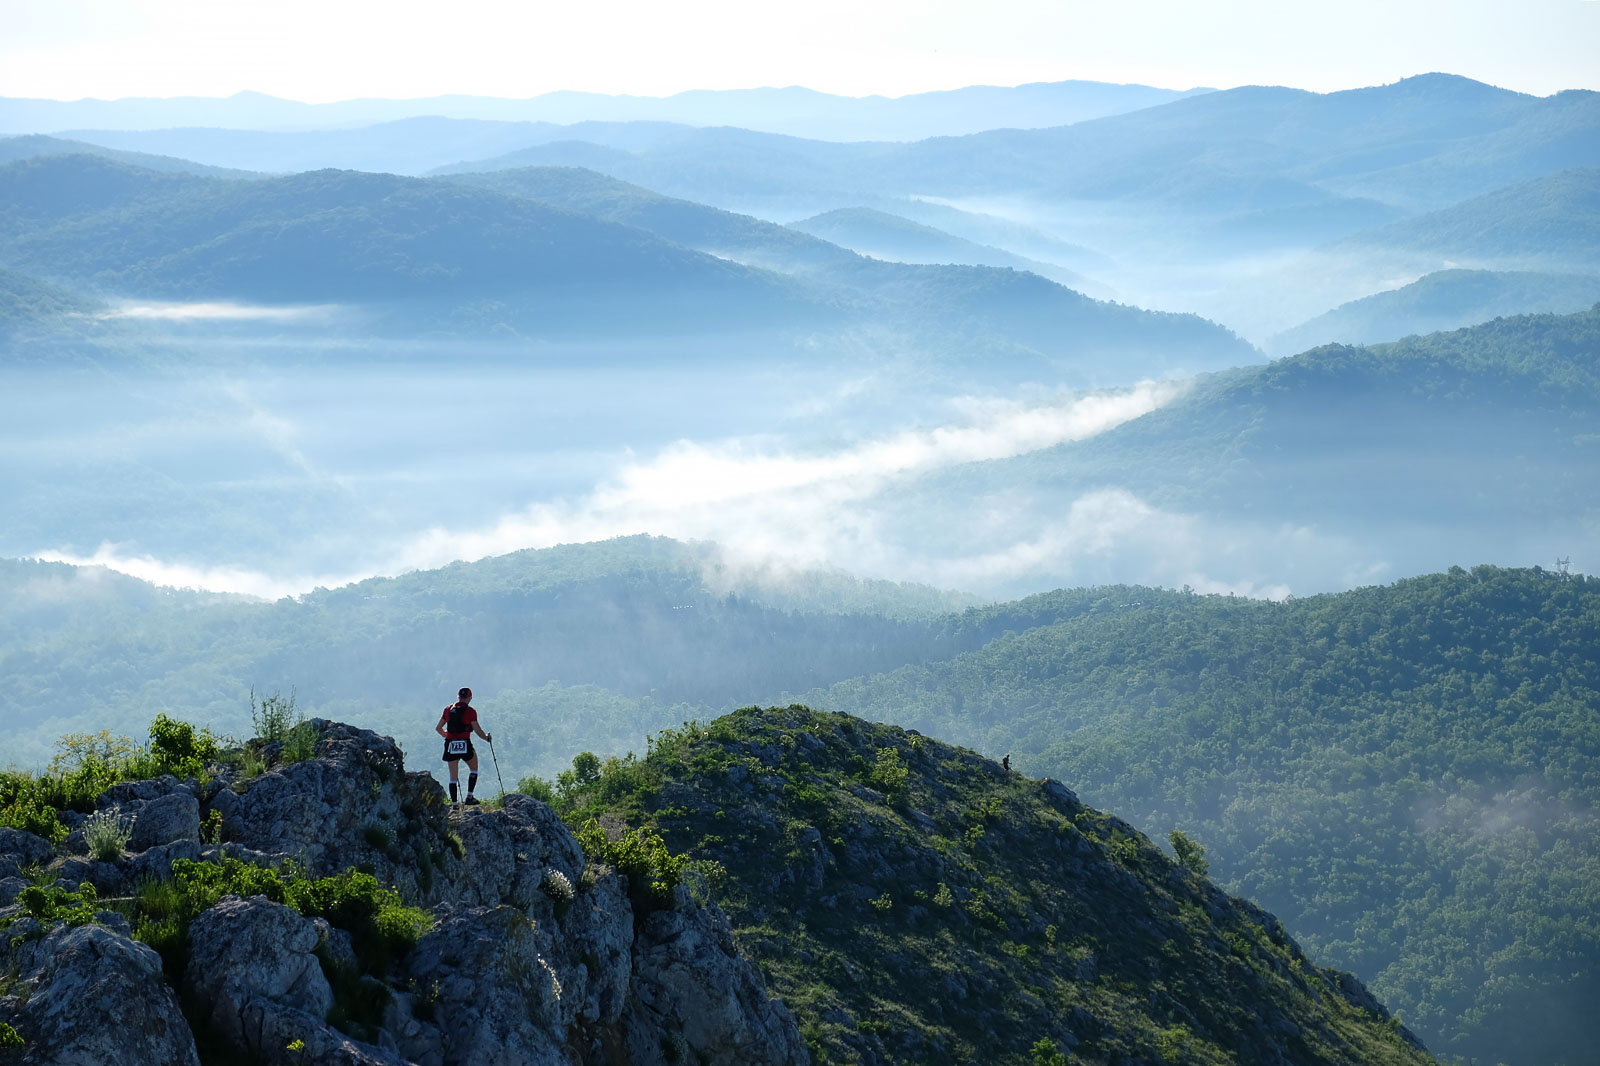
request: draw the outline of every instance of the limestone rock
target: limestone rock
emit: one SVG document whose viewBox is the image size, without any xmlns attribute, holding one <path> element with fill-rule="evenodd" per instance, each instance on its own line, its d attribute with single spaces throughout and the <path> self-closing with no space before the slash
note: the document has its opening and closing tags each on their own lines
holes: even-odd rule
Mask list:
<svg viewBox="0 0 1600 1066">
<path fill-rule="evenodd" d="M 316 757 L 279 768 L 243 784 L 241 794 L 218 793 L 212 807 L 222 814 L 224 838 L 250 852 L 298 860 L 315 876 L 330 876 L 352 866 L 370 870 L 382 883 L 396 885 L 406 897 L 433 904 L 450 897 L 446 887 L 462 866 L 448 845 L 447 806 L 442 788 L 426 773 L 405 773 L 401 751 L 391 738 L 343 724 L 314 719 L 309 723 L 318 735 Z"/>
<path fill-rule="evenodd" d="M 280 1027 L 271 1016 L 280 1009 L 308 1014 L 319 1025 L 333 1003 L 332 991 L 313 952 L 320 941 L 316 925 L 290 909 L 259 896 L 246 899 L 228 897 L 193 920 L 189 933 L 191 956 L 185 976 L 186 987 L 201 1016 L 218 1038 L 241 1051 L 262 1056 L 282 1048 L 274 1044 Z"/>
<path fill-rule="evenodd" d="M 584 869 L 584 853 L 569 830 L 546 804 L 519 794 L 511 794 L 499 810 L 470 809 L 458 826 L 468 859 L 451 880 L 454 900 L 464 905 L 485 907 L 506 904 L 537 912 L 535 917 L 549 917 L 553 903 L 541 889 L 548 871 L 554 870 L 576 886 Z"/>
<path fill-rule="evenodd" d="M 159 798 L 144 802 L 131 809 L 132 821 L 129 850 L 136 852 L 185 840 L 198 842 L 200 810 L 197 798 L 186 790 L 177 790 Z"/>
<path fill-rule="evenodd" d="M 540 951 L 542 937 L 525 914 L 513 907 L 447 907 L 442 908 L 438 926 L 419 942 L 408 963 L 425 1008 L 440 1031 L 446 1063 L 471 1063 L 475 1066 L 569 1066 L 573 1062 L 566 1049 L 567 1028 L 574 1022 L 577 1007 Z M 413 1048 L 402 1042 L 401 1053 L 409 1057 Z"/>
<path fill-rule="evenodd" d="M 47 863 L 54 857 L 55 849 L 48 840 L 22 830 L 6 827 L 0 829 L 0 855 L 9 859 L 18 866 Z"/>
<path fill-rule="evenodd" d="M 672 909 L 656 910 L 646 917 L 634 942 L 634 991 L 623 1019 L 625 1039 L 635 1066 L 654 1066 L 684 1059 L 712 1066 L 800 1066 L 810 1059 L 791 1012 L 779 1001 L 769 997 L 758 971 L 736 952 L 727 920 L 715 906 L 700 907 L 679 887 Z"/>
<path fill-rule="evenodd" d="M 59 926 L 37 941 L 26 941 L 13 951 L 21 979 L 10 994 L 0 998 L 0 1019 L 14 1026 L 25 1041 L 19 1062 L 53 1066 L 199 1066 L 194 1040 L 173 993 L 163 980 L 160 958 L 151 948 L 95 924 L 75 928 Z M 17 922 L 10 932 L 21 934 L 24 922 Z"/>
</svg>

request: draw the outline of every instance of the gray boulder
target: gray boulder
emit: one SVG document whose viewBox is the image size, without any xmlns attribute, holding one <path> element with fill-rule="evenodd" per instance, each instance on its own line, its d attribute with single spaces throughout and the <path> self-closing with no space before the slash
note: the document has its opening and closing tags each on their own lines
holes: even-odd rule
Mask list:
<svg viewBox="0 0 1600 1066">
<path fill-rule="evenodd" d="M 470 1063 L 474 1066 L 573 1066 L 566 1035 L 582 999 L 568 992 L 541 951 L 543 937 L 523 911 L 507 906 L 490 908 L 442 906 L 438 925 L 418 943 L 407 963 L 420 998 L 413 1006 L 429 1016 L 440 1035 L 425 1034 L 421 1046 L 410 1045 L 396 1032 L 402 1056 L 419 1058 L 441 1047 L 444 1064 Z"/>
<path fill-rule="evenodd" d="M 186 790 L 177 790 L 166 795 L 123 810 L 133 816 L 128 850 L 137 852 L 179 841 L 199 841 L 200 812 L 198 799 Z"/>
<path fill-rule="evenodd" d="M 21 830 L 7 827 L 0 829 L 0 857 L 6 857 L 18 866 L 48 863 L 55 856 L 55 850 L 52 844 L 43 838 Z"/>
<path fill-rule="evenodd" d="M 228 897 L 193 920 L 189 933 L 191 955 L 184 982 L 201 1017 L 219 1039 L 244 1053 L 265 1056 L 282 1049 L 286 1042 L 274 1044 L 281 1027 L 273 1016 L 281 1010 L 309 1016 L 318 1026 L 333 1004 L 333 994 L 314 952 L 320 940 L 317 925 L 290 909 L 259 896 L 248 899 Z M 290 1039 L 305 1038 L 304 1032 L 297 1032 Z"/>
<path fill-rule="evenodd" d="M 626 1006 L 633 975 L 634 916 L 623 878 L 613 875 L 602 877 L 591 887 L 578 891 L 565 913 L 540 924 L 551 931 L 548 957 L 573 1002 L 576 1018 L 585 1029 L 610 1028 L 618 1023 Z"/>
<path fill-rule="evenodd" d="M 469 809 L 457 828 L 468 859 L 450 879 L 453 900 L 467 906 L 491 907 L 505 903 L 533 913 L 536 918 L 552 916 L 554 903 L 541 887 L 551 870 L 577 885 L 585 864 L 583 852 L 570 830 L 546 804 L 520 794 L 510 794 L 500 810 Z"/>
<path fill-rule="evenodd" d="M 160 958 L 152 949 L 96 924 L 75 928 L 57 927 L 39 940 L 26 941 L 12 950 L 20 978 L 9 994 L 0 998 L 0 1019 L 14 1026 L 25 1041 L 19 1062 L 44 1066 L 199 1066 L 194 1040 L 172 991 L 163 980 Z"/>
<path fill-rule="evenodd" d="M 195 781 L 180 781 L 174 776 L 169 774 L 154 778 L 120 783 L 105 790 L 96 801 L 96 808 L 114 806 L 127 808 L 159 799 L 181 792 L 194 796 L 198 787 Z"/>
</svg>

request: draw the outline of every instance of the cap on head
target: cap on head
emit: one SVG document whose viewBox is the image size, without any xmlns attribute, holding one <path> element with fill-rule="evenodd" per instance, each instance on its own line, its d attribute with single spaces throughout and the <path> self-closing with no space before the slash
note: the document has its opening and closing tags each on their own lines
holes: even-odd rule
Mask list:
<svg viewBox="0 0 1600 1066">
<path fill-rule="evenodd" d="M 470 688 L 466 687 L 462 687 L 459 691 L 458 695 L 461 700 L 470 700 L 472 697 L 472 692 Z"/>
</svg>

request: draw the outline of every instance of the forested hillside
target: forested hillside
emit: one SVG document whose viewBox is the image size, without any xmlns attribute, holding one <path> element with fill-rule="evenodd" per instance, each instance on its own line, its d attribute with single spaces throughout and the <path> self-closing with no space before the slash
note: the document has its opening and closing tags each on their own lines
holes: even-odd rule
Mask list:
<svg viewBox="0 0 1600 1066">
<path fill-rule="evenodd" d="M 434 751 L 433 720 L 459 684 L 473 685 L 508 781 L 533 770 L 552 775 L 575 751 L 644 752 L 648 733 L 758 698 L 800 694 L 814 706 L 921 729 L 1059 779 L 1157 838 L 1178 827 L 1209 849 L 1219 883 L 1272 909 L 1321 959 L 1359 974 L 1438 1050 L 1528 1066 L 1574 1060 L 1592 1032 L 1578 1006 L 1595 993 L 1600 904 L 1600 783 L 1594 768 L 1600 688 L 1600 582 L 1550 570 L 1460 569 L 1383 586 L 1277 603 L 1131 586 L 1067 590 L 968 611 L 932 591 L 824 575 L 790 581 L 719 568 L 715 551 L 639 538 L 516 555 L 263 604 L 159 589 L 109 573 L 32 563 L 7 563 L 0 627 L 0 710 L 13 722 L 12 759 L 42 766 L 58 734 L 108 729 L 136 736 L 156 712 L 177 709 L 236 736 L 247 728 L 250 694 L 295 693 L 304 712 L 347 717 L 395 735 L 421 763 Z M 1537 1040 L 1523 1032 L 1522 1017 L 1540 1019 Z"/>
<path fill-rule="evenodd" d="M 972 600 L 925 589 L 816 571 L 769 575 L 724 567 L 715 548 L 636 536 L 604 543 L 526 552 L 267 603 L 164 589 L 102 570 L 22 561 L 0 562 L 0 711 L 15 723 L 10 758 L 26 766 L 47 763 L 56 736 L 105 728 L 135 736 L 156 712 L 179 705 L 218 731 L 239 735 L 249 724 L 249 694 L 297 693 L 301 709 L 371 725 L 395 736 L 415 755 L 433 750 L 436 713 L 464 683 L 481 692 L 508 772 L 550 771 L 581 747 L 621 750 L 641 745 L 646 734 L 709 707 L 733 707 L 755 692 L 797 689 L 898 666 L 927 655 L 933 617 Z"/>
<path fill-rule="evenodd" d="M 1221 883 L 1265 905 L 1329 962 L 1358 972 L 1438 1051 L 1518 1064 L 1582 1061 L 1594 1029 L 1583 1006 L 1600 994 L 1600 783 L 1594 756 L 1600 741 L 1600 582 L 1546 571 L 1478 567 L 1334 595 L 1276 603 L 1121 587 L 1055 593 L 965 615 L 959 625 L 1001 635 L 975 652 L 809 693 L 813 705 L 892 721 L 997 754 L 1010 752 L 1020 768 L 1071 782 L 1090 802 L 1121 812 L 1151 835 L 1181 828 L 1208 848 Z"/>
</svg>

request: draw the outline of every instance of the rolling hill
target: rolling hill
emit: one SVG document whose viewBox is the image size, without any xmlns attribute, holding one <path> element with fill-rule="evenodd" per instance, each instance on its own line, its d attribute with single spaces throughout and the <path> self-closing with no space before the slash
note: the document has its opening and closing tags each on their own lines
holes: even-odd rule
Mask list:
<svg viewBox="0 0 1600 1066">
<path fill-rule="evenodd" d="M 1132 550 L 1187 552 L 1190 542 L 1226 538 L 1250 547 L 1235 565 L 1244 573 L 1274 573 L 1290 584 L 1307 566 L 1346 568 L 1343 584 L 1358 583 L 1360 573 L 1408 572 L 1450 558 L 1539 559 L 1591 543 L 1587 530 L 1600 508 L 1592 474 L 1600 428 L 1600 310 L 1565 316 L 1523 316 L 1367 348 L 1327 346 L 1274 362 L 1201 379 L 1182 399 L 1093 438 L 941 473 L 903 491 L 895 501 L 906 529 L 920 528 L 956 498 L 978 511 L 1005 508 L 1012 536 L 1025 543 L 1053 529 L 1067 502 L 1113 495 L 1144 516 L 1127 531 Z M 957 555 L 999 546 L 939 527 Z"/>
</svg>

